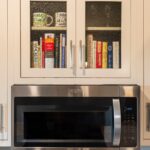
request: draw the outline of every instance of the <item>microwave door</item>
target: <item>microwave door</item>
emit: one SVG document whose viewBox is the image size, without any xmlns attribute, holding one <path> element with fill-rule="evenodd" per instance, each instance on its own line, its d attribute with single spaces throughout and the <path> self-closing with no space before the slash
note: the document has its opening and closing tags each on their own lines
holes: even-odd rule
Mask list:
<svg viewBox="0 0 150 150">
<path fill-rule="evenodd" d="M 113 140 L 113 146 L 119 146 L 120 145 L 121 131 L 121 113 L 120 104 L 120 100 L 118 99 L 113 99 L 113 110 L 114 124 Z"/>
</svg>

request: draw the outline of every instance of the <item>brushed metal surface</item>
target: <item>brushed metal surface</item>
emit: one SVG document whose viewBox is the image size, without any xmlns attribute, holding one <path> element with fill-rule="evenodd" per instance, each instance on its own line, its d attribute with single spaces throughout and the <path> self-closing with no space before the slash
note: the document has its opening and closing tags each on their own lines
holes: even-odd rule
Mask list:
<svg viewBox="0 0 150 150">
<path fill-rule="evenodd" d="M 137 134 L 138 140 L 138 146 L 136 147 L 117 147 L 111 148 L 113 147 L 104 148 L 106 147 L 98 148 L 80 148 L 56 147 L 57 148 L 49 147 L 14 147 L 14 97 L 39 97 L 37 96 L 46 97 L 50 96 L 57 97 L 63 97 L 67 96 L 72 97 L 136 97 L 139 102 L 140 91 L 140 87 L 136 85 L 90 85 L 92 86 L 78 85 L 15 85 L 13 86 L 12 87 L 12 149 L 15 150 L 140 150 L 140 144 L 139 146 L 140 140 L 139 141 L 140 137 L 139 131 Z M 137 114 L 137 118 L 138 118 L 137 122 L 138 132 L 140 127 L 139 122 L 139 106 L 138 104 Z"/>
<path fill-rule="evenodd" d="M 40 147 L 33 147 L 35 148 L 31 147 L 26 148 L 20 147 L 16 147 L 18 148 L 14 147 L 13 150 L 140 150 L 140 148 L 136 147 L 132 148 L 134 147 L 120 148 L 54 148 L 44 147 L 46 148 Z"/>
<path fill-rule="evenodd" d="M 65 96 L 74 96 L 78 97 L 82 96 L 99 97 L 118 97 L 120 92 L 119 91 L 119 86 L 88 86 L 68 85 L 69 86 L 61 85 L 52 86 L 50 85 L 14 85 L 16 86 L 12 86 L 12 99 L 15 95 L 17 97 L 22 96 L 20 97 L 36 96 L 34 97 L 41 96 L 45 97 L 48 96 L 60 97 Z"/>
<path fill-rule="evenodd" d="M 140 90 L 139 86 L 135 85 L 129 85 L 125 86 L 119 85 L 94 85 L 88 86 L 80 85 L 82 86 L 76 85 L 15 85 L 13 86 L 12 87 L 12 98 L 15 96 L 27 97 L 28 96 L 55 96 L 59 97 L 64 96 L 78 96 L 76 97 L 84 96 L 88 96 L 95 97 L 93 96 L 100 97 L 119 97 L 117 96 L 124 97 L 139 97 Z M 69 91 L 75 92 L 74 93 L 70 94 L 69 95 Z"/>
<path fill-rule="evenodd" d="M 126 86 L 121 85 L 119 89 L 120 89 L 120 94 L 119 92 L 120 97 L 135 97 L 139 98 L 140 96 L 140 90 L 139 86 L 126 85 Z"/>
<path fill-rule="evenodd" d="M 140 87 L 138 86 L 132 86 L 126 85 L 128 86 L 120 86 L 120 97 L 136 97 L 138 102 L 137 103 L 137 132 L 138 130 L 137 135 L 137 150 L 140 146 Z M 119 150 L 129 150 L 131 149 L 123 148 L 121 149 Z"/>
<path fill-rule="evenodd" d="M 114 146 L 119 146 L 121 137 L 121 113 L 120 104 L 120 100 L 118 99 L 113 99 L 113 105 L 114 119 L 114 128 L 113 143 Z"/>
</svg>

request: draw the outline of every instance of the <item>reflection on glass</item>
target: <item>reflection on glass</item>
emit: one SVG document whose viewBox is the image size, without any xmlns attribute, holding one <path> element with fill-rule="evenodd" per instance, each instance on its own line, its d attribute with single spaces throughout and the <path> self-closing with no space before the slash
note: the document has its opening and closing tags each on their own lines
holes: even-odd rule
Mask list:
<svg viewBox="0 0 150 150">
<path fill-rule="evenodd" d="M 117 69 L 121 68 L 121 2 L 86 2 L 86 53 L 86 60 L 87 68 L 108 69 Z"/>
<path fill-rule="evenodd" d="M 31 1 L 30 4 L 30 11 L 31 17 L 30 15 L 31 29 L 31 60 L 30 58 L 31 64 L 31 68 L 47 68 L 45 69 L 54 68 L 66 68 L 67 64 L 67 55 L 67 51 L 66 47 L 67 43 L 67 30 L 66 32 L 67 24 L 67 17 L 66 6 L 66 2 L 62 2 L 38 1 Z"/>
<path fill-rule="evenodd" d="M 108 4 L 106 4 L 104 10 L 105 10 L 106 20 L 106 26 L 109 27 L 110 26 L 111 12 L 111 6 Z"/>
</svg>

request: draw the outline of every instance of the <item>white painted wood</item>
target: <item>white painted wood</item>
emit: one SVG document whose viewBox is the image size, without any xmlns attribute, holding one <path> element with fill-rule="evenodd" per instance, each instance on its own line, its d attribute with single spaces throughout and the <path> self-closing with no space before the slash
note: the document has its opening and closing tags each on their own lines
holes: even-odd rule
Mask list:
<svg viewBox="0 0 150 150">
<path fill-rule="evenodd" d="M 146 107 L 149 102 L 150 104 L 150 14 L 149 9 L 150 11 L 150 1 L 148 0 L 144 0 L 144 102 L 142 110 L 142 114 L 144 118 L 143 121 L 144 123 L 142 125 L 143 128 L 142 133 L 142 144 L 145 145 L 150 146 L 150 131 L 147 131 L 147 107 Z"/>
<path fill-rule="evenodd" d="M 131 22 L 131 1 L 129 0 L 112 0 L 114 1 L 121 2 L 122 4 L 121 19 L 122 17 L 121 24 L 121 48 L 122 46 L 121 53 L 121 69 L 115 70 L 107 70 L 107 71 L 104 69 L 98 71 L 98 69 L 86 69 L 85 77 L 130 77 L 131 74 L 130 69 L 130 59 L 131 55 L 130 50 L 131 52 L 130 40 L 131 34 L 130 30 Z M 85 19 L 86 13 L 85 15 L 86 9 L 86 2 L 91 1 L 89 0 L 77 0 L 77 10 L 78 8 L 77 15 L 77 24 L 76 22 L 77 30 L 77 44 L 76 42 L 77 47 L 80 47 L 79 41 L 82 40 L 82 44 L 85 45 L 86 45 L 85 37 L 86 33 L 86 28 Z M 80 69 L 80 65 L 79 62 L 81 61 L 78 61 L 78 77 L 84 77 L 84 75 L 82 69 Z M 78 50 L 77 58 L 80 58 L 80 53 Z M 102 0 L 95 0 L 100 2 L 104 1 Z M 105 0 L 106 1 L 108 0 Z"/>
<path fill-rule="evenodd" d="M 76 77 L 77 78 L 71 77 L 63 77 L 65 73 L 66 70 L 61 72 L 62 71 L 57 71 L 61 74 L 62 74 L 60 79 L 60 77 L 52 76 L 52 78 L 47 78 L 45 74 L 44 76 L 46 77 L 33 77 L 32 70 L 31 73 L 27 72 L 27 76 L 32 74 L 32 77 L 22 77 L 21 74 L 20 58 L 21 52 L 21 48 L 20 50 L 21 45 L 20 40 L 21 40 L 20 33 L 20 17 L 21 19 L 20 12 L 20 0 L 15 0 L 15 4 L 14 1 L 9 0 L 10 2 L 9 7 L 10 5 L 9 12 L 9 19 L 11 23 L 11 18 L 13 18 L 13 24 L 9 24 L 9 54 L 8 52 L 9 60 L 9 68 L 10 72 L 14 72 L 11 75 L 9 72 L 9 78 L 13 78 L 14 75 L 14 82 L 9 84 L 13 84 L 13 83 L 18 84 L 87 84 L 122 84 L 137 84 L 142 85 L 143 81 L 143 20 L 143 6 L 143 0 L 131 0 L 131 9 L 128 10 L 131 11 L 130 17 L 129 17 L 132 23 L 131 24 L 130 37 L 131 35 L 131 45 L 130 52 L 131 60 L 129 69 L 130 75 L 129 77 L 121 77 L 123 72 L 119 75 L 114 70 L 113 74 L 117 77 L 112 77 L 111 73 L 111 71 L 109 70 L 104 70 L 103 72 L 103 76 L 100 75 L 101 71 L 99 72 L 96 71 L 95 75 L 91 73 L 93 77 L 88 78 L 88 76 Z M 85 31 L 84 24 L 84 22 L 82 27 L 80 22 L 79 26 L 75 19 L 72 23 L 70 19 L 70 24 L 72 25 L 76 24 L 76 29 L 79 27 L 82 28 L 82 31 L 78 33 L 77 30 L 75 31 L 71 29 L 73 28 L 68 27 L 67 30 L 71 35 L 71 37 L 76 34 L 76 37 L 77 41 L 75 44 L 75 39 L 73 39 L 73 45 L 76 44 L 76 51 L 79 51 L 79 40 L 81 40 L 79 37 L 80 33 L 83 37 L 83 31 Z M 82 17 L 82 10 L 84 13 L 84 8 L 80 9 L 76 7 L 76 13 L 79 12 L 80 14 L 80 21 Z M 71 17 L 73 12 L 73 16 L 75 16 L 74 12 L 71 11 L 70 16 Z M 75 2 L 71 0 L 67 2 L 73 3 Z M 111 76 L 111 77 L 108 77 L 104 75 L 106 74 Z M 71 7 L 75 10 L 75 5 Z M 48 70 L 48 74 L 51 74 L 50 70 Z M 77 18 L 77 13 L 76 15 L 76 20 Z M 39 73 L 37 68 L 37 70 L 35 70 Z M 56 74 L 57 70 L 57 68 L 55 72 Z"/>
<path fill-rule="evenodd" d="M 90 31 L 120 31 L 121 29 L 121 27 L 87 27 L 86 30 L 88 31 L 92 30 Z"/>
<path fill-rule="evenodd" d="M 0 123 L 2 124 L 2 128 L 0 130 L 0 145 L 4 146 L 8 145 L 6 144 L 8 141 L 8 112 L 7 114 L 8 109 L 8 105 L 7 88 L 7 0 L 0 0 L 0 33 L 0 104 L 2 104 L 2 119 Z"/>
<path fill-rule="evenodd" d="M 45 69 L 34 69 L 30 67 L 30 27 L 30 0 L 21 0 L 21 77 L 73 77 L 73 70 L 72 68 L 62 69 L 49 69 L 51 70 Z M 69 52 L 71 48 L 70 45 L 70 41 L 73 41 L 73 44 L 75 44 L 75 0 L 69 1 L 71 0 L 65 0 L 67 5 L 67 54 L 68 52 L 67 56 L 69 56 Z M 67 59 L 69 59 L 68 57 Z"/>
</svg>

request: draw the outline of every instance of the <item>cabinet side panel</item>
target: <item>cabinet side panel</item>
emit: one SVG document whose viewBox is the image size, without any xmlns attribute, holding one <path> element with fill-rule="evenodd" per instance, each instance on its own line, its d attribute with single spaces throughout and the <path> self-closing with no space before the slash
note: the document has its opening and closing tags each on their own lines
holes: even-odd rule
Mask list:
<svg viewBox="0 0 150 150">
<path fill-rule="evenodd" d="M 144 0 L 144 103 L 143 107 L 144 117 L 144 123 L 143 132 L 144 136 L 143 138 L 144 142 L 143 140 L 144 145 L 150 145 L 149 143 L 150 139 L 150 131 L 147 130 L 148 123 L 147 108 L 147 104 L 150 103 L 150 93 L 149 95 L 150 91 L 150 63 L 149 59 L 150 60 L 150 30 L 149 25 L 150 27 L 150 15 L 149 11 L 150 7 L 150 1 L 148 0 Z"/>
<path fill-rule="evenodd" d="M 1 20 L 0 27 L 0 97 L 1 111 L 0 130 L 0 145 L 2 145 L 3 146 L 8 137 L 7 135 L 8 131 L 8 122 L 7 105 L 8 105 L 7 100 L 8 100 L 7 95 L 7 0 L 0 0 L 0 22 Z"/>
</svg>

